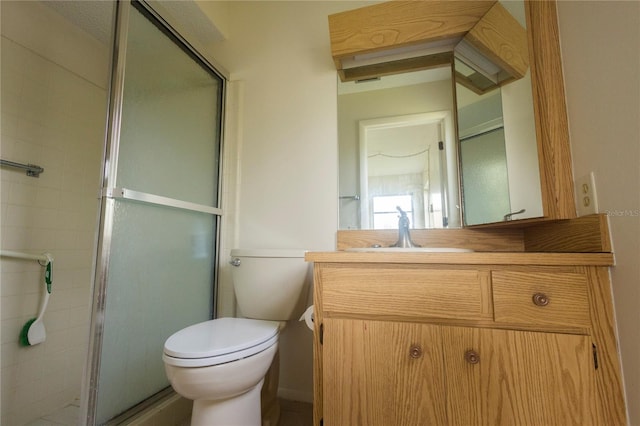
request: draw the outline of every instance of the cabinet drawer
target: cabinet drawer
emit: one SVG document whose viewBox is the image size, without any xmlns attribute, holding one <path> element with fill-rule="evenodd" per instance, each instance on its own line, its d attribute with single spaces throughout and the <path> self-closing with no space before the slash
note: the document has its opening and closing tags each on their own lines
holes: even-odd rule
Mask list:
<svg viewBox="0 0 640 426">
<path fill-rule="evenodd" d="M 466 319 L 491 318 L 491 299 L 488 274 L 484 275 L 475 270 L 398 269 L 394 268 L 326 267 L 321 270 L 323 311 L 353 315 L 376 315 L 393 317 Z"/>
<path fill-rule="evenodd" d="M 499 271 L 492 271 L 492 277 L 494 312 L 494 321 L 502 323 L 548 326 L 562 326 L 582 328 L 589 328 L 590 320 L 586 277 L 578 273 L 534 273 Z"/>
</svg>

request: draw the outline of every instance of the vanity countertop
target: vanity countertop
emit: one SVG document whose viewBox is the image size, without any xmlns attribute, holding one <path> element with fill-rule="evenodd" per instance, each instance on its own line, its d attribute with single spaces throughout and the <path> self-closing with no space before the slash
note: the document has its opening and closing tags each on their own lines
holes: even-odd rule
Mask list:
<svg viewBox="0 0 640 426">
<path fill-rule="evenodd" d="M 326 263 L 386 263 L 409 264 L 432 264 L 499 265 L 538 265 L 559 266 L 563 265 L 586 266 L 614 266 L 614 253 L 551 253 L 529 252 L 483 252 L 449 253 L 440 252 L 428 253 L 423 253 L 402 252 L 398 253 L 380 252 L 358 252 L 336 251 L 319 252 L 310 251 L 305 254 L 305 260 L 309 262 Z"/>
</svg>

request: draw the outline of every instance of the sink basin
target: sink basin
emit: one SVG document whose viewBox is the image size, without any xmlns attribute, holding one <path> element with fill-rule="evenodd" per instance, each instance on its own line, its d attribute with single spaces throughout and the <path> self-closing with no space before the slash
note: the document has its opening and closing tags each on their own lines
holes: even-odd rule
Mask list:
<svg viewBox="0 0 640 426">
<path fill-rule="evenodd" d="M 418 252 L 441 253 L 470 252 L 474 251 L 470 249 L 459 248 L 455 248 L 425 247 L 413 247 L 409 248 L 391 247 L 365 247 L 363 248 L 348 248 L 344 251 L 353 252 L 393 252 L 397 253 L 402 252 Z"/>
</svg>

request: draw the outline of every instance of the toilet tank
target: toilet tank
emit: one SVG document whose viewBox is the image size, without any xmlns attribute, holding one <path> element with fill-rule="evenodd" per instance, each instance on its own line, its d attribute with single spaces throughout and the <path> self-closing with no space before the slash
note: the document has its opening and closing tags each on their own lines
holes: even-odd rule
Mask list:
<svg viewBox="0 0 640 426">
<path fill-rule="evenodd" d="M 305 309 L 308 292 L 307 276 L 310 269 L 308 264 L 304 259 L 305 250 L 283 249 L 231 249 L 232 277 L 236 297 L 241 317 L 277 321 L 284 321 L 292 319 L 298 319 Z"/>
</svg>

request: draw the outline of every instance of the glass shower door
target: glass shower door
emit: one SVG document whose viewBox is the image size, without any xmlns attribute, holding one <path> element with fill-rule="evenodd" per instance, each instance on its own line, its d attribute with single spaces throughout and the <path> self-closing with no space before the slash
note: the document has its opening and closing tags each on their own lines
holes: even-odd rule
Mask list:
<svg viewBox="0 0 640 426">
<path fill-rule="evenodd" d="M 102 424 L 169 386 L 165 375 L 162 354 L 164 341 L 174 332 L 187 326 L 213 317 L 217 226 L 219 215 L 218 202 L 222 109 L 224 81 L 203 58 L 183 44 L 179 36 L 166 28 L 161 19 L 140 3 L 120 2 L 118 11 L 119 27 L 114 78 L 109 149 L 103 197 L 102 225 L 96 279 L 96 304 L 94 310 L 91 386 L 88 419 L 98 424 Z"/>
</svg>

